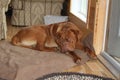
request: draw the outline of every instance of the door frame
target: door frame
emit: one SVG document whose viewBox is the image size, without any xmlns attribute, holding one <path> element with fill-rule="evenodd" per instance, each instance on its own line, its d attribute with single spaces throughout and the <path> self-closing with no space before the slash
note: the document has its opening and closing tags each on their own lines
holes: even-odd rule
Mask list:
<svg viewBox="0 0 120 80">
<path fill-rule="evenodd" d="M 108 38 L 109 27 L 108 26 L 109 22 L 109 18 L 110 14 L 109 14 L 111 7 L 110 9 L 111 4 L 111 0 L 98 0 L 96 6 L 96 14 L 95 19 L 96 17 L 95 21 L 94 30 L 94 42 L 93 40 L 95 49 L 97 55 L 98 55 L 99 60 L 110 70 L 117 79 L 120 79 L 120 68 L 119 70 L 120 65 L 119 63 L 110 56 L 109 56 L 107 52 L 105 52 L 106 44 L 107 46 L 106 42 Z"/>
</svg>

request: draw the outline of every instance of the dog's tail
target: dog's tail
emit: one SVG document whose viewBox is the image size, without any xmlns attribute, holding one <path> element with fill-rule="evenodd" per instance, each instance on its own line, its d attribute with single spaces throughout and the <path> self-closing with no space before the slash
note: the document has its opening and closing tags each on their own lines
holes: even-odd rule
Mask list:
<svg viewBox="0 0 120 80">
<path fill-rule="evenodd" d="M 17 36 L 13 36 L 12 40 L 11 41 L 12 44 L 15 45 L 19 45 L 20 40 L 19 39 Z"/>
</svg>

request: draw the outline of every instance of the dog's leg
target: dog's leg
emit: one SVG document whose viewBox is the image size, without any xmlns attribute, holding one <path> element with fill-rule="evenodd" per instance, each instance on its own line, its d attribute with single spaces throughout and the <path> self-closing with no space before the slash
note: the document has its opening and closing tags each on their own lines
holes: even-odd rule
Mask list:
<svg viewBox="0 0 120 80">
<path fill-rule="evenodd" d="M 75 63 L 80 64 L 81 60 L 81 59 L 75 52 L 71 51 L 69 53 L 73 59 Z"/>
<path fill-rule="evenodd" d="M 34 48 L 37 50 L 50 52 L 57 51 L 57 48 L 55 47 L 47 47 L 43 44 L 45 43 L 41 44 L 43 43 L 37 43 L 36 47 Z"/>
<path fill-rule="evenodd" d="M 76 45 L 76 49 L 83 50 L 84 52 L 84 47 L 82 43 L 81 42 L 77 42 Z"/>
<path fill-rule="evenodd" d="M 42 51 L 52 52 L 57 51 L 57 48 L 53 47 L 40 47 L 39 49 Z"/>
<path fill-rule="evenodd" d="M 80 42 L 76 44 L 76 49 L 82 50 L 83 51 L 87 53 L 92 59 L 96 59 L 97 57 L 95 53 L 95 51 L 93 47 L 91 46 L 93 50 L 89 49 L 89 48 L 84 46 L 81 42 Z"/>
<path fill-rule="evenodd" d="M 85 52 L 87 52 L 87 53 L 92 59 L 96 59 L 97 57 L 95 53 L 96 52 L 91 50 L 87 47 L 85 47 Z"/>
</svg>

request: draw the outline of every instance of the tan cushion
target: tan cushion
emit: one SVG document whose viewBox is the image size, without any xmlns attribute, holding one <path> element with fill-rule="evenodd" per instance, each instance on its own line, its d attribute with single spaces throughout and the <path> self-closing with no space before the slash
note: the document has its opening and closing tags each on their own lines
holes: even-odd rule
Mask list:
<svg viewBox="0 0 120 80">
<path fill-rule="evenodd" d="M 3 63 L 1 64 L 0 65 L 1 67 L 0 68 L 1 69 L 0 72 L 0 77 L 10 80 L 13 79 L 14 80 L 34 80 L 38 78 L 43 75 L 50 73 L 57 72 L 61 72 L 71 68 L 76 65 L 71 57 L 67 55 L 63 54 L 59 52 L 48 52 L 38 51 L 26 48 L 15 46 L 11 45 L 10 43 L 5 41 L 1 41 L 0 44 L 0 63 Z M 78 50 L 78 51 L 75 52 L 79 54 L 78 56 L 81 56 L 82 59 L 81 64 L 82 64 L 89 60 L 89 59 L 84 52 Z M 7 66 L 5 67 L 1 68 L 3 67 L 2 66 Z M 15 78 L 16 75 L 16 79 L 14 79 L 12 78 Z M 10 74 L 9 76 L 7 75 Z"/>
</svg>

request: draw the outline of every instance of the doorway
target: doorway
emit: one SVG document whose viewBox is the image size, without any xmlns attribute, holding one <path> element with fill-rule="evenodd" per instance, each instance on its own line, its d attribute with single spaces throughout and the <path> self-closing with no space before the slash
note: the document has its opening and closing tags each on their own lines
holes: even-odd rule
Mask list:
<svg viewBox="0 0 120 80">
<path fill-rule="evenodd" d="M 119 15 L 120 11 L 120 1 L 118 0 L 114 0 L 116 1 L 112 1 L 111 4 L 111 8 L 109 22 L 108 27 L 107 25 L 108 29 L 107 27 L 108 31 L 107 33 L 108 39 L 106 41 L 106 45 L 105 50 L 106 52 L 120 63 L 120 33 L 119 35 L 120 31 L 120 13 Z"/>
<path fill-rule="evenodd" d="M 101 32 L 103 33 L 99 33 L 104 35 L 97 35 L 98 37 L 96 38 L 101 37 L 98 39 L 102 38 L 100 39 L 103 39 L 103 41 L 100 41 L 103 42 L 99 45 L 100 44 L 96 45 L 99 46 L 98 49 L 102 43 L 101 49 L 99 49 L 100 51 L 100 55 L 98 56 L 99 58 L 108 69 L 119 79 L 120 79 L 120 34 L 119 36 L 120 30 L 120 13 L 119 15 L 120 11 L 120 1 L 118 0 L 104 0 L 106 1 L 106 5 L 105 9 L 106 8 L 104 21 L 103 25 L 104 23 L 104 26 L 98 26 L 97 25 L 97 30 L 104 30 Z M 99 9 L 103 9 L 103 5 L 101 8 L 99 5 Z M 98 25 L 99 25 L 100 21 L 99 20 Z M 101 29 L 100 27 L 101 27 L 103 28 Z M 97 33 L 99 34 L 98 31 Z M 100 40 L 98 40 L 96 40 L 98 41 Z M 101 43 L 99 42 L 97 42 L 99 43 Z"/>
<path fill-rule="evenodd" d="M 111 4 L 111 13 L 110 11 L 111 14 L 110 15 L 108 29 L 109 29 L 108 38 L 106 42 L 107 42 L 107 44 L 105 50 L 106 52 L 120 63 L 120 34 L 119 36 L 120 30 L 119 31 L 120 27 L 120 13 L 119 15 L 120 11 L 120 1 L 118 0 L 114 0 L 116 1 L 112 1 Z"/>
</svg>

